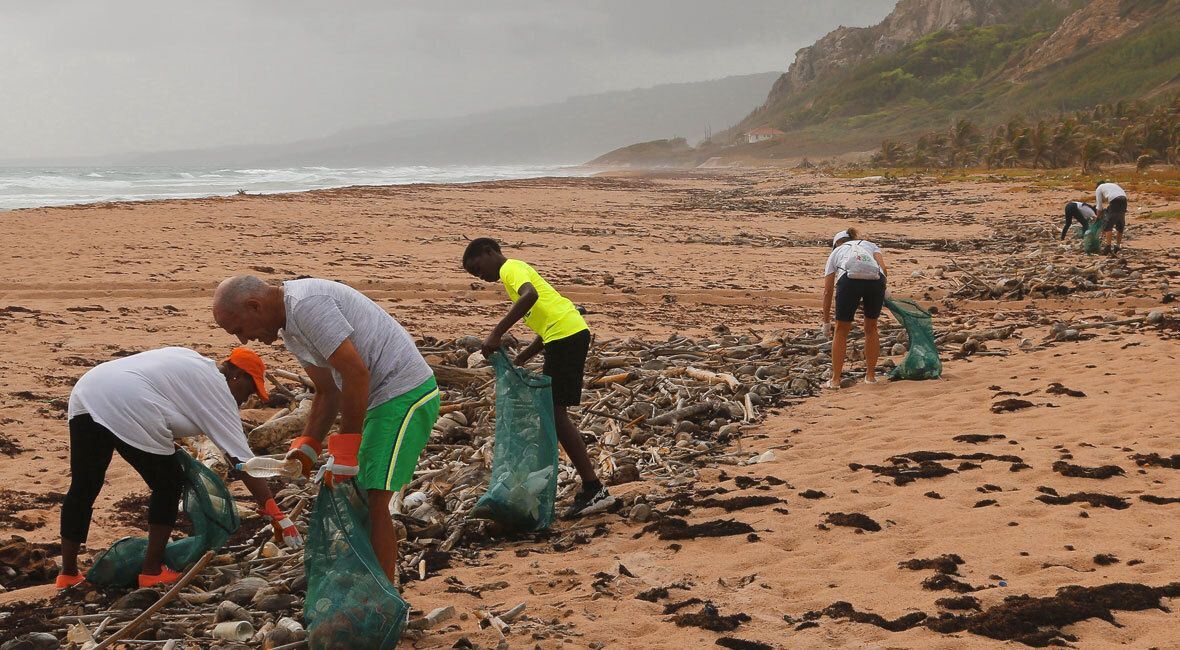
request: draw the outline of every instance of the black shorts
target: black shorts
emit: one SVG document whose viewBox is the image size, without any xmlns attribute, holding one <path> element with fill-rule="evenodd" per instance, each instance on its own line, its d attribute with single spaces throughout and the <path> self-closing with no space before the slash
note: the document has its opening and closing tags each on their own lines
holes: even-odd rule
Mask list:
<svg viewBox="0 0 1180 650">
<path fill-rule="evenodd" d="M 555 406 L 576 406 L 580 404 L 584 378 L 584 370 L 591 338 L 590 331 L 586 329 L 565 338 L 555 340 L 544 344 L 544 360 L 542 372 L 552 380 L 552 393 Z"/>
<path fill-rule="evenodd" d="M 847 275 L 842 275 L 837 282 L 835 290 L 835 321 L 853 322 L 858 306 L 863 303 L 863 311 L 865 318 L 875 319 L 879 318 L 884 302 L 886 287 L 886 281 L 884 276 L 877 280 L 850 279 Z"/>
<path fill-rule="evenodd" d="M 1126 215 L 1128 205 L 1126 197 L 1118 197 L 1110 201 L 1104 212 L 1103 232 L 1108 232 L 1112 230 L 1117 230 L 1120 234 L 1125 231 Z"/>
</svg>

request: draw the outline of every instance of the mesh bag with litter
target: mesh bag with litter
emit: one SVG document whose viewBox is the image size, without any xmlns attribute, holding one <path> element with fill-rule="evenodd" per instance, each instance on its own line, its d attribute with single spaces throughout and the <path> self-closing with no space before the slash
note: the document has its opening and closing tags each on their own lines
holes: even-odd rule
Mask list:
<svg viewBox="0 0 1180 650">
<path fill-rule="evenodd" d="M 312 650 L 327 650 L 360 648 L 383 649 L 396 647 L 406 624 L 410 608 L 385 575 L 371 546 L 368 527 L 368 507 L 364 496 L 351 481 L 331 489 L 324 486 L 320 489 L 310 521 L 304 559 L 308 583 L 303 616 L 308 625 L 308 642 Z"/>
<path fill-rule="evenodd" d="M 176 570 L 182 570 L 196 561 L 207 551 L 219 549 L 238 528 L 240 521 L 236 506 L 228 488 L 217 474 L 181 449 L 177 453 L 184 476 L 185 484 L 183 495 L 184 511 L 192 523 L 193 535 L 170 542 L 165 549 L 165 564 Z M 140 571 L 147 545 L 146 537 L 127 537 L 117 541 L 97 558 L 85 577 L 90 582 L 101 585 L 120 586 L 134 584 Z"/>
<path fill-rule="evenodd" d="M 557 482 L 558 453 L 550 378 L 515 366 L 501 350 L 492 355 L 491 361 L 496 373 L 496 421 L 492 470 L 488 491 L 479 499 L 471 513 L 472 517 L 493 520 L 506 529 L 519 532 L 541 530 L 550 526 L 554 518 Z"/>
<path fill-rule="evenodd" d="M 1103 218 L 1096 217 L 1091 224 L 1086 230 L 1083 239 L 1083 251 L 1087 254 L 1094 254 L 1099 252 L 1101 241 L 1101 235 L 1103 222 Z"/>
<path fill-rule="evenodd" d="M 911 380 L 932 379 L 940 377 L 942 368 L 934 338 L 931 314 L 912 300 L 885 298 L 885 304 L 896 320 L 902 324 L 908 336 L 909 348 L 905 357 L 890 374 L 891 379 L 907 379 Z"/>
</svg>

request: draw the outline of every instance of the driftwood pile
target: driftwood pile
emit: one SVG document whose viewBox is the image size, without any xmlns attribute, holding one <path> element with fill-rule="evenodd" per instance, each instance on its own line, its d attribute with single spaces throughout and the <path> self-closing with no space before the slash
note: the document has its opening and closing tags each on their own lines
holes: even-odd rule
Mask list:
<svg viewBox="0 0 1180 650">
<path fill-rule="evenodd" d="M 739 449 L 742 431 L 760 422 L 768 411 L 816 394 L 828 373 L 830 342 L 817 333 L 764 337 L 732 334 L 720 328 L 715 337 L 699 341 L 677 336 L 656 342 L 636 338 L 596 343 L 589 358 L 583 406 L 574 413 L 602 477 L 610 484 L 653 479 L 671 488 L 693 481 L 699 467 L 709 464 L 758 462 Z M 148 641 L 163 647 L 234 647 L 241 642 L 271 648 L 294 648 L 305 642 L 301 622 L 306 583 L 301 554 L 274 545 L 268 525 L 258 528 L 254 537 L 226 547 L 198 569 L 184 588 L 168 592 L 168 601 L 134 627 L 122 633 L 122 628 L 162 598 L 159 590 L 136 590 L 111 603 L 109 593 L 71 589 L 47 607 L 35 632 L 82 648 L 120 639 Z M 422 579 L 476 554 L 476 549 L 503 542 L 490 523 L 467 518 L 489 479 L 494 440 L 494 375 L 479 353 L 479 339 L 467 337 L 453 341 L 427 341 L 420 349 L 434 369 L 443 393 L 442 415 L 413 480 L 391 505 L 402 536 L 400 580 Z M 313 386 L 302 375 L 273 370 L 274 394 L 289 401 L 288 406 L 248 432 L 251 444 L 258 452 L 281 452 L 306 422 Z M 280 505 L 303 527 L 317 486 L 300 479 L 276 491 Z M 193 446 L 198 459 L 221 471 L 229 469 L 214 448 L 202 440 Z M 577 488 L 572 467 L 560 467 L 562 497 Z M 443 618 L 438 614 L 411 620 L 411 635 Z M 492 627 L 510 612 L 487 612 Z M 559 532 L 537 534 L 566 544 Z M 246 525 L 259 526 L 244 507 Z"/>
<path fill-rule="evenodd" d="M 676 336 L 660 341 L 631 338 L 596 342 L 589 357 L 583 405 L 573 413 L 601 476 L 611 486 L 641 479 L 672 492 L 694 481 L 700 468 L 711 465 L 757 463 L 768 458 L 741 451 L 741 436 L 774 409 L 788 406 L 818 393 L 830 370 L 830 341 L 814 331 L 763 336 L 733 333 L 721 325 L 710 338 L 694 339 Z M 266 526 L 243 506 L 246 535 L 197 564 L 185 584 L 164 594 L 151 589 L 133 591 L 116 600 L 96 588 L 71 589 L 28 617 L 32 625 L 17 629 L 28 647 L 54 647 L 49 638 L 78 647 L 113 647 L 115 641 L 130 641 L 133 647 L 195 648 L 236 647 L 298 648 L 306 644 L 301 620 L 306 583 L 301 553 L 276 546 Z M 451 341 L 429 340 L 419 347 L 434 369 L 443 393 L 442 414 L 412 481 L 391 505 L 401 538 L 400 581 L 424 579 L 455 563 L 476 560 L 480 549 L 507 542 L 490 522 L 468 519 L 471 508 L 487 487 L 494 442 L 494 375 L 479 352 L 480 339 L 466 337 Z M 1062 326 L 1030 309 L 1008 315 L 1003 322 L 980 322 L 949 314 L 934 321 L 949 328 L 937 334 L 939 348 L 954 355 L 989 354 L 986 342 L 1019 337 L 1024 327 L 1050 331 L 1042 346 L 1061 340 Z M 311 381 L 299 374 L 273 370 L 274 394 L 290 403 L 267 422 L 250 428 L 250 443 L 259 452 L 281 453 L 306 422 L 312 391 Z M 280 487 L 275 494 L 281 505 L 303 528 L 318 486 L 301 479 Z M 905 332 L 888 318 L 882 321 L 882 370 L 893 366 L 893 356 L 905 354 Z M 560 546 L 588 542 L 592 532 L 559 525 L 556 531 L 532 534 Z M 619 505 L 632 520 L 645 521 L 658 497 L 631 495 Z M 412 615 L 409 634 L 418 634 L 448 618 L 446 610 Z M 206 443 L 196 443 L 193 450 L 208 466 L 228 470 L 218 452 Z M 1097 325 L 1093 327 L 1135 327 L 1158 324 L 1165 316 L 1154 315 Z M 559 499 L 577 488 L 574 470 L 561 465 Z M 488 612 L 480 617 L 499 630 L 509 612 Z M 863 341 L 852 340 L 849 347 L 853 359 L 863 355 Z M 529 617 L 515 611 L 516 627 L 528 629 Z"/>
<path fill-rule="evenodd" d="M 1174 260 L 1164 259 L 1161 254 L 1124 248 L 1117 257 L 1080 255 L 1081 242 L 1071 236 L 1058 242 L 1059 232 L 1047 227 L 1023 225 L 994 230 L 987 239 L 958 242 L 959 247 L 970 244 L 973 250 L 996 255 L 985 262 L 976 261 L 968 266 L 952 260 L 933 270 L 934 280 L 945 280 L 950 297 L 980 300 L 1021 300 L 1072 296 L 1091 298 L 1133 295 L 1167 295 L 1172 291 L 1170 285 L 1180 273 Z"/>
</svg>

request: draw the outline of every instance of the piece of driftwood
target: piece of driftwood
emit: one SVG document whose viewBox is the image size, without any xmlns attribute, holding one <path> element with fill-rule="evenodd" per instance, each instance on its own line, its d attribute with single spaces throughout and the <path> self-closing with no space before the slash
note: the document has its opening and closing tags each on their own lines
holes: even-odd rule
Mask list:
<svg viewBox="0 0 1180 650">
<path fill-rule="evenodd" d="M 103 650 L 128 637 L 176 597 L 209 563 L 216 554 L 212 551 L 207 551 L 163 596 L 139 615 L 96 646 L 94 650 Z"/>
<path fill-rule="evenodd" d="M 308 399 L 300 402 L 294 410 L 283 416 L 268 421 L 250 431 L 247 436 L 251 448 L 255 450 L 264 450 L 284 445 L 299 434 L 306 425 L 310 414 L 312 400 Z"/>
</svg>

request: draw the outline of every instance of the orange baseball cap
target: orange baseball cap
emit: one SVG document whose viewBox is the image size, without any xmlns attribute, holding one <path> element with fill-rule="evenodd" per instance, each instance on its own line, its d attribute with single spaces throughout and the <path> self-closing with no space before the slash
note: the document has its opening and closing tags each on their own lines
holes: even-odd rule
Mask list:
<svg viewBox="0 0 1180 650">
<path fill-rule="evenodd" d="M 265 370 L 265 365 L 261 358 L 253 351 L 246 347 L 238 347 L 233 349 L 225 361 L 232 364 L 244 371 L 252 377 L 259 397 L 265 402 L 269 399 L 264 380 Z"/>
</svg>

